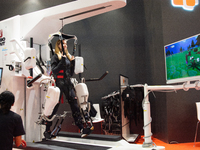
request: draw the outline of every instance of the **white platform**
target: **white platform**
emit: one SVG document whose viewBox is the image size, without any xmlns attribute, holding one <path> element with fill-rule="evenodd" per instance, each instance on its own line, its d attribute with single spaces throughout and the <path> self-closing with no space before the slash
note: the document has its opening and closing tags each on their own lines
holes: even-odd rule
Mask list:
<svg viewBox="0 0 200 150">
<path fill-rule="evenodd" d="M 108 150 L 134 150 L 132 149 L 137 150 L 165 150 L 165 147 L 163 146 L 156 146 L 148 148 L 143 148 L 141 144 L 131 144 L 126 141 L 122 139 L 118 141 L 107 141 L 95 140 L 80 138 L 63 137 L 58 137 L 55 139 L 53 139 L 53 141 L 64 142 L 72 143 L 77 144 L 89 145 L 106 147 L 112 147 Z"/>
</svg>

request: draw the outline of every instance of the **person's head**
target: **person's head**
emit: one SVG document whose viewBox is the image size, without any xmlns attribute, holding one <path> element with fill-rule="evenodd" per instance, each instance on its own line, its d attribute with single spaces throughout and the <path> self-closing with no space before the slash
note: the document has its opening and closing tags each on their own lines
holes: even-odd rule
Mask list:
<svg viewBox="0 0 200 150">
<path fill-rule="evenodd" d="M 59 40 L 56 42 L 55 49 L 55 54 L 57 54 L 59 59 L 60 60 L 62 56 L 61 57 L 62 49 L 61 40 Z M 71 58 L 69 56 L 68 50 L 67 47 L 67 41 L 66 40 L 62 40 L 63 44 L 63 47 L 67 57 L 68 57 L 70 61 Z"/>
<path fill-rule="evenodd" d="M 5 91 L 1 93 L 0 96 L 0 107 L 4 114 L 8 113 L 10 111 L 11 107 L 14 103 L 15 101 L 15 97 L 13 93 L 9 91 Z"/>
<path fill-rule="evenodd" d="M 62 49 L 61 40 L 59 40 L 56 42 L 56 46 L 59 50 L 61 53 Z M 67 48 L 67 41 L 66 40 L 62 40 L 64 50 L 68 49 Z"/>
</svg>

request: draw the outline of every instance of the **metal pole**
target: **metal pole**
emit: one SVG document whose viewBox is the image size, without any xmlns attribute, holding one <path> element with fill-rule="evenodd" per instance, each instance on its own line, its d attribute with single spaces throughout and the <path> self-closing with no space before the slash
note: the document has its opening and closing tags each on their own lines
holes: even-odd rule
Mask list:
<svg viewBox="0 0 200 150">
<path fill-rule="evenodd" d="M 25 77 L 24 79 L 24 128 L 26 133 L 26 83 L 27 82 Z M 24 140 L 26 140 L 26 134 L 24 136 Z"/>
<path fill-rule="evenodd" d="M 30 48 L 33 48 L 33 38 L 31 36 L 30 41 Z M 33 76 L 33 68 L 31 68 L 30 71 L 30 76 L 34 77 Z"/>
<path fill-rule="evenodd" d="M 78 55 L 81 56 L 81 44 L 78 45 L 78 51 L 79 49 L 78 53 L 79 51 Z M 82 75 L 83 74 L 79 73 L 79 78 L 81 82 L 82 76 Z"/>
</svg>

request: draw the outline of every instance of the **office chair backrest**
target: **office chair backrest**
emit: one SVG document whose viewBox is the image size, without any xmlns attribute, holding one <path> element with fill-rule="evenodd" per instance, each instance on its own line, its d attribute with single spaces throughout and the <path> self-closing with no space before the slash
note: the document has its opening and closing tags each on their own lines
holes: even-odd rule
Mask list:
<svg viewBox="0 0 200 150">
<path fill-rule="evenodd" d="M 90 117 L 93 119 L 93 123 L 96 123 L 104 121 L 105 120 L 101 118 L 100 108 L 99 104 L 93 104 L 94 107 L 97 112 L 96 116 L 94 117 Z"/>
<path fill-rule="evenodd" d="M 101 119 L 100 110 L 99 104 L 93 104 L 94 107 L 97 112 L 96 116 L 95 117 L 99 119 Z"/>
</svg>

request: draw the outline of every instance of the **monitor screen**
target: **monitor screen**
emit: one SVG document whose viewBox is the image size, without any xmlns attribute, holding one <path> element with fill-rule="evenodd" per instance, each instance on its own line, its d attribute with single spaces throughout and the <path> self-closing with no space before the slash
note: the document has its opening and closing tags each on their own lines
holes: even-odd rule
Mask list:
<svg viewBox="0 0 200 150">
<path fill-rule="evenodd" d="M 191 81 L 200 80 L 200 34 L 193 36 L 179 41 L 168 45 L 164 46 L 165 58 L 166 81 L 167 84 L 172 83 L 178 83 L 182 82 Z"/>
<path fill-rule="evenodd" d="M 0 67 L 0 88 L 1 86 L 3 73 L 3 69 L 4 68 Z"/>
</svg>

